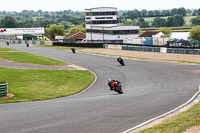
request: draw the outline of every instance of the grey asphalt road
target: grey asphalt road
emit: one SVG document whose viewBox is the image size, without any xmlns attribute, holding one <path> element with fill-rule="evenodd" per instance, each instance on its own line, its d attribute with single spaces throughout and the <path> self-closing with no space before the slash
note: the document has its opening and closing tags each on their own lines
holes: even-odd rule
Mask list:
<svg viewBox="0 0 200 133">
<path fill-rule="evenodd" d="M 51 100 L 32 102 L 12 103 L 8 104 L 0 104 L 0 133 L 82 133 L 119 133 L 144 122 L 167 112 L 185 103 L 198 91 L 200 82 L 200 65 L 191 65 L 174 63 L 132 60 L 125 59 L 126 66 L 121 66 L 117 63 L 116 58 L 80 53 L 73 54 L 71 51 L 64 51 L 60 50 L 36 47 L 27 47 L 24 45 L 13 45 L 7 46 L 4 44 L 0 44 L 0 46 L 12 48 L 61 60 L 85 67 L 93 72 L 97 75 L 97 80 L 92 87 L 80 94 L 68 97 L 53 99 Z M 108 89 L 107 82 L 108 77 L 119 80 L 122 82 L 124 94 L 120 95 Z"/>
</svg>

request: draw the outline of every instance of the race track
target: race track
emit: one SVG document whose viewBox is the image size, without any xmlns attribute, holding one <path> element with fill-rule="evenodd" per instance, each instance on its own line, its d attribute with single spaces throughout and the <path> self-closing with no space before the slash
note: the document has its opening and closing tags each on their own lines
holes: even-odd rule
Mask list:
<svg viewBox="0 0 200 133">
<path fill-rule="evenodd" d="M 11 48 L 57 59 L 81 66 L 93 72 L 97 75 L 97 80 L 94 85 L 82 93 L 73 96 L 42 101 L 4 104 L 0 104 L 0 133 L 80 133 L 119 133 L 153 118 L 163 114 L 185 103 L 199 90 L 200 78 L 200 66 L 175 63 L 149 61 L 133 60 L 124 59 L 126 66 L 121 66 L 117 63 L 116 58 L 82 53 L 78 53 L 74 54 L 70 51 L 66 51 L 46 48 L 32 47 L 27 48 L 25 45 L 13 45 L 7 46 L 1 43 L 0 46 Z M 120 95 L 115 92 L 109 90 L 107 83 L 109 77 L 112 79 L 116 79 L 122 82 L 124 94 Z"/>
</svg>

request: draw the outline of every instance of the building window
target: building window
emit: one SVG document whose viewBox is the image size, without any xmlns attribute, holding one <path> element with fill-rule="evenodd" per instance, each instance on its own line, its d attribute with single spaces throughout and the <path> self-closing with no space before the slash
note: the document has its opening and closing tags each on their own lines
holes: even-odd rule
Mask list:
<svg viewBox="0 0 200 133">
<path fill-rule="evenodd" d="M 95 19 L 105 19 L 105 17 L 95 17 Z"/>
<path fill-rule="evenodd" d="M 117 12 L 86 12 L 86 16 L 99 16 L 112 15 L 117 15 Z"/>
<path fill-rule="evenodd" d="M 116 35 L 120 35 L 133 34 L 138 34 L 139 31 L 137 30 L 112 30 L 114 31 L 110 30 L 105 30 L 101 29 L 103 30 L 88 29 L 87 28 L 87 32 L 98 33 L 111 34 Z"/>
<path fill-rule="evenodd" d="M 103 21 L 92 21 L 92 24 L 117 24 L 117 20 L 105 20 Z"/>
<path fill-rule="evenodd" d="M 118 35 L 129 34 L 138 34 L 139 32 L 139 30 L 115 30 L 111 32 L 113 33 L 112 34 L 116 35 L 120 34 Z"/>
<path fill-rule="evenodd" d="M 107 17 L 107 19 L 113 19 L 113 17 Z"/>
<path fill-rule="evenodd" d="M 86 12 L 86 16 L 91 16 L 93 14 L 90 12 Z"/>
</svg>

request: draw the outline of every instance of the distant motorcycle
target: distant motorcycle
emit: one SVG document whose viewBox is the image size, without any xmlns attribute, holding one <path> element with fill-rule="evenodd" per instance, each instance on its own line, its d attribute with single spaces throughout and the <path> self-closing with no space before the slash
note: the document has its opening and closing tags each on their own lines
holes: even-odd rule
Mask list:
<svg viewBox="0 0 200 133">
<path fill-rule="evenodd" d="M 75 50 L 74 46 L 73 48 L 72 46 L 71 51 L 74 53 L 76 53 Z"/>
<path fill-rule="evenodd" d="M 120 64 L 124 66 L 125 65 L 124 60 L 120 57 L 118 58 L 117 59 L 117 60 Z"/>
<path fill-rule="evenodd" d="M 117 80 L 111 80 L 109 77 L 108 82 L 108 86 L 109 86 L 111 91 L 114 90 L 114 91 L 120 93 L 118 94 L 123 94 L 121 82 Z"/>
</svg>

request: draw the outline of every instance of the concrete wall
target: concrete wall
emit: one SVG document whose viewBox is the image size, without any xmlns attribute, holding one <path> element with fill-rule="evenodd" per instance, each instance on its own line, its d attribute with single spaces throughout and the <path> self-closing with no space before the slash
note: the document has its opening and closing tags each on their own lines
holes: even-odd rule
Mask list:
<svg viewBox="0 0 200 133">
<path fill-rule="evenodd" d="M 93 33 L 92 34 L 87 32 L 86 35 L 86 39 L 89 40 L 123 40 L 127 38 L 135 38 L 139 36 L 137 34 L 133 35 L 127 35 L 129 34 L 125 35 L 126 34 L 122 35 L 117 35 L 107 34 Z"/>
<path fill-rule="evenodd" d="M 170 37 L 161 38 L 159 37 L 153 37 L 153 45 L 164 45 L 168 43 L 166 42 L 170 40 Z"/>
<path fill-rule="evenodd" d="M 159 37 L 153 37 L 152 43 L 154 44 L 152 45 L 160 45 L 158 46 L 163 45 L 167 44 L 167 41 L 170 40 L 170 37 L 161 38 Z M 135 44 L 139 44 L 143 45 L 144 44 L 143 40 L 144 41 L 146 40 L 143 38 L 134 38 L 130 39 L 124 39 L 123 41 L 124 43 Z"/>
</svg>

